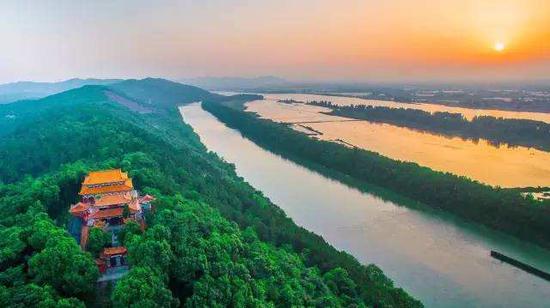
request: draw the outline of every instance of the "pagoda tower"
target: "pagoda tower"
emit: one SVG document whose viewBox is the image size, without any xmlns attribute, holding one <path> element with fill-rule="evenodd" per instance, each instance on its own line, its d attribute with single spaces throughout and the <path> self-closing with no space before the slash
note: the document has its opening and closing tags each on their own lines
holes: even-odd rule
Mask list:
<svg viewBox="0 0 550 308">
<path fill-rule="evenodd" d="M 81 222 L 80 242 L 81 248 L 86 250 L 89 228 L 94 227 L 100 228 L 111 235 L 112 240 L 110 245 L 103 250 L 96 262 L 101 272 L 106 272 L 114 268 L 126 266 L 126 248 L 119 245 L 117 234 L 129 221 L 136 221 L 144 230 L 145 226 L 145 214 L 151 210 L 151 201 L 156 199 L 149 195 L 140 196 L 139 192 L 134 189 L 132 179 L 128 177 L 128 174 L 120 169 L 106 170 L 89 172 L 82 183 L 79 194 L 82 200 L 70 207 L 69 212 Z"/>
</svg>

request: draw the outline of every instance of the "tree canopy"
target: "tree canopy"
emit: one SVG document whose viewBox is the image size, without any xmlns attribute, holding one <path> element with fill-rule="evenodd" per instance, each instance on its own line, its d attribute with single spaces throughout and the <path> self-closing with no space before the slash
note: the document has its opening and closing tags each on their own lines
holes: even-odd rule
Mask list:
<svg viewBox="0 0 550 308">
<path fill-rule="evenodd" d="M 234 168 L 207 151 L 191 128 L 182 122 L 173 101 L 158 93 L 148 93 L 160 87 L 145 87 L 141 94 L 133 83 L 125 96 L 147 105 L 153 112 L 139 114 L 107 98 L 104 91 L 123 91 L 128 88 L 89 86 L 55 95 L 42 100 L 16 103 L 0 107 L 0 117 L 14 113 L 16 120 L 0 124 L 6 129 L 0 137 L 0 231 L 4 236 L 0 241 L 0 302 L 15 305 L 75 306 L 111 303 L 116 306 L 235 305 L 247 304 L 257 306 L 283 305 L 370 306 L 422 306 L 419 302 L 397 287 L 374 265 L 364 266 L 348 254 L 336 250 L 320 237 L 298 226 L 275 205 L 236 175 Z M 128 247 L 129 274 L 119 281 L 109 298 L 100 298 L 95 283 L 99 275 L 91 253 L 82 251 L 65 229 L 69 220 L 68 207 L 77 201 L 80 184 L 86 171 L 122 167 L 133 179 L 135 187 L 157 197 L 154 213 L 147 217 L 148 227 L 144 232 L 136 225 L 128 225 L 119 238 Z M 92 230 L 92 248 L 94 255 L 101 246 L 101 233 Z"/>
</svg>

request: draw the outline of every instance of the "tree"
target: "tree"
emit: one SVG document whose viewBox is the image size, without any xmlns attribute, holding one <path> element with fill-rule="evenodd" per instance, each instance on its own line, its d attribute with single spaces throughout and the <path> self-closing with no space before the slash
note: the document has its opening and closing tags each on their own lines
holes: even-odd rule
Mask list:
<svg viewBox="0 0 550 308">
<path fill-rule="evenodd" d="M 154 270 L 158 273 L 168 273 L 173 261 L 174 256 L 170 245 L 166 239 L 159 239 L 159 240 L 149 237 L 147 233 L 145 236 L 133 235 L 126 241 L 127 245 L 129 263 L 133 266 L 139 266 L 148 268 Z"/>
<path fill-rule="evenodd" d="M 11 265 L 16 261 L 22 257 L 22 253 L 26 246 L 25 242 L 22 241 L 20 236 L 23 231 L 23 229 L 19 227 L 13 227 L 9 228 L 0 228 L 0 271 Z"/>
<path fill-rule="evenodd" d="M 1 272 L 0 273 L 0 285 L 9 286 L 14 286 L 23 285 L 25 282 L 26 278 L 24 264 L 22 263 L 16 266 L 10 267 Z"/>
<path fill-rule="evenodd" d="M 136 221 L 130 220 L 125 224 L 123 229 L 118 233 L 118 240 L 124 245 L 126 245 L 126 240 L 130 238 L 131 236 L 136 235 L 141 235 L 142 233 L 141 227 Z"/>
<path fill-rule="evenodd" d="M 93 293 L 95 289 L 95 284 L 99 274 L 97 267 L 89 254 L 81 251 L 80 248 L 72 238 L 62 238 L 55 242 L 48 243 L 46 248 L 32 257 L 29 261 L 29 272 L 37 283 L 48 284 L 54 287 L 57 291 L 70 296 L 85 296 Z"/>
<path fill-rule="evenodd" d="M 0 286 L 0 306 L 5 307 L 32 307 L 55 308 L 61 307 L 64 308 L 84 308 L 85 306 L 83 302 L 75 298 L 60 298 L 52 288 L 51 286 L 41 286 L 31 283 L 32 284 L 25 285 L 10 289 Z"/>
<path fill-rule="evenodd" d="M 101 228 L 94 227 L 89 230 L 89 233 L 87 245 L 87 249 L 94 257 L 98 257 L 103 248 L 107 246 L 111 241 L 111 237 L 109 233 L 103 231 Z"/>
<path fill-rule="evenodd" d="M 341 268 L 336 268 L 324 274 L 323 278 L 328 286 L 334 294 L 349 300 L 356 297 L 356 285 L 345 270 Z"/>
<path fill-rule="evenodd" d="M 30 234 L 28 241 L 32 248 L 36 250 L 41 250 L 45 248 L 48 242 L 56 242 L 62 238 L 68 236 L 67 232 L 55 226 L 49 217 L 45 213 L 41 213 L 38 217 L 36 217 L 29 232 Z"/>
<path fill-rule="evenodd" d="M 114 307 L 127 307 L 131 306 L 138 307 L 176 307 L 179 303 L 178 299 L 173 298 L 169 289 L 167 289 L 163 281 L 151 268 L 137 266 L 132 268 L 126 276 L 117 282 L 116 286 L 112 295 L 112 299 Z"/>
</svg>

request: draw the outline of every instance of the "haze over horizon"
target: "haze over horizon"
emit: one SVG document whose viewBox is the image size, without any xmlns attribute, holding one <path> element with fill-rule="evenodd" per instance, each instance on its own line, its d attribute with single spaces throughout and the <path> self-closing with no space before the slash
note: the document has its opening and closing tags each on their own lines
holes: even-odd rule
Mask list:
<svg viewBox="0 0 550 308">
<path fill-rule="evenodd" d="M 4 0 L 0 4 L 0 307 L 382 307 L 405 308 L 444 307 L 512 307 L 549 308 L 550 290 L 550 0 Z"/>
<path fill-rule="evenodd" d="M 438 1 L 433 0 L 415 1 L 398 0 L 381 3 L 373 1 L 268 1 L 260 3 L 243 1 L 206 1 L 199 3 L 188 1 L 101 1 L 92 3 L 84 1 L 7 1 L 0 2 L 0 17 L 5 22 L 0 31 L 3 44 L 0 54 L 0 83 L 24 80 L 55 81 L 79 77 L 110 78 L 137 78 L 156 76 L 174 79 L 208 76 L 243 76 L 248 77 L 272 75 L 298 81 L 417 82 L 444 81 L 533 81 L 549 78 L 550 63 L 550 2 L 538 0 Z"/>
</svg>

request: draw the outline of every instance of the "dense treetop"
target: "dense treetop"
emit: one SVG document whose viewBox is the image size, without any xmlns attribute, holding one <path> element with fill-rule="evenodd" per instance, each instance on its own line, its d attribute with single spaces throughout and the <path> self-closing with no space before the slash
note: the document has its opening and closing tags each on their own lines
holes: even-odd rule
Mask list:
<svg viewBox="0 0 550 308">
<path fill-rule="evenodd" d="M 0 234 L 0 306 L 55 306 L 112 305 L 116 306 L 233 305 L 268 306 L 273 305 L 410 307 L 422 305 L 399 289 L 375 265 L 363 266 L 350 255 L 335 250 L 320 237 L 297 226 L 276 206 L 236 175 L 233 167 L 206 150 L 190 127 L 182 122 L 174 104 L 196 100 L 203 92 L 191 88 L 189 97 L 177 100 L 154 91 L 180 86 L 158 80 L 144 80 L 149 92 L 139 93 L 139 81 L 131 81 L 132 86 L 125 88 L 90 86 L 70 91 L 40 100 L 22 102 L 0 107 L 0 116 L 15 115 L 2 127 L 7 129 L 0 138 Z M 91 252 L 83 252 L 66 231 L 68 205 L 75 202 L 82 177 L 89 170 L 120 167 L 128 172 L 137 188 L 158 197 L 155 214 L 148 217 L 149 227 L 143 234 L 139 228 L 127 227 L 121 237 L 128 249 L 131 272 L 118 283 L 110 295 L 98 294 L 95 282 L 98 276 Z M 152 108 L 152 113 L 138 114 L 108 99 L 106 90 L 116 92 Z M 93 235 L 93 244 L 101 248 L 101 236 Z"/>
</svg>

